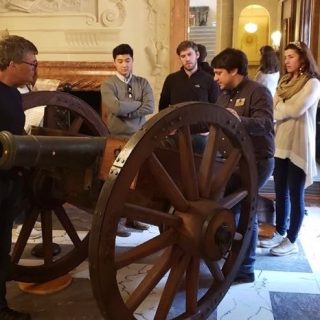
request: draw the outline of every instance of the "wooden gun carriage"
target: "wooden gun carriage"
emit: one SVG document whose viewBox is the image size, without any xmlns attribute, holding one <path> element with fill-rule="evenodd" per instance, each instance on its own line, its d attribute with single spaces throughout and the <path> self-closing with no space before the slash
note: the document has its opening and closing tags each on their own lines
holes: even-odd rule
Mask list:
<svg viewBox="0 0 320 320">
<path fill-rule="evenodd" d="M 93 292 L 101 312 L 106 319 L 135 319 L 135 314 L 146 299 L 152 298 L 154 290 L 161 290 L 160 300 L 155 305 L 154 319 L 205 319 L 214 311 L 228 290 L 242 261 L 249 242 L 257 198 L 255 163 L 250 140 L 240 122 L 226 110 L 215 105 L 195 102 L 172 106 L 154 116 L 126 143 L 116 137 L 112 137 L 96 112 L 80 99 L 63 92 L 33 92 L 23 96 L 25 109 L 45 105 L 47 109 L 53 108 L 61 113 L 64 121 L 46 119 L 41 127 L 34 128 L 30 136 L 13 136 L 5 132 L 0 133 L 1 156 L 0 161 L 0 170 L 16 166 L 28 168 L 27 180 L 28 190 L 24 208 L 27 218 L 12 251 L 13 279 L 26 282 L 44 282 L 68 273 L 89 256 L 90 275 Z M 158 227 L 151 237 L 126 250 L 118 250 L 116 233 L 118 222 L 125 216 Z M 35 223 L 40 217 L 42 225 L 42 241 L 44 256 L 35 265 L 25 264 L 23 257 L 27 248 L 27 240 Z M 125 296 L 120 292 L 118 281 L 120 271 L 135 263 L 144 263 L 149 266 L 137 284 Z M 71 239 L 72 247 L 57 256 L 52 255 L 53 215 Z M 193 129 L 199 126 L 208 128 L 208 142 L 203 155 L 194 154 L 191 141 Z M 90 231 L 80 237 L 69 212 L 70 208 L 80 210 L 92 220 Z M 229 139 L 232 145 L 230 156 L 224 160 L 218 160 L 218 142 L 222 134 Z M 183 312 L 172 307 L 176 298 L 182 291 L 184 298 Z M 242 206 L 237 226 L 231 209 L 237 205 Z M 239 183 L 231 191 L 227 188 L 235 175 Z M 201 279 L 204 271 L 206 280 Z"/>
</svg>

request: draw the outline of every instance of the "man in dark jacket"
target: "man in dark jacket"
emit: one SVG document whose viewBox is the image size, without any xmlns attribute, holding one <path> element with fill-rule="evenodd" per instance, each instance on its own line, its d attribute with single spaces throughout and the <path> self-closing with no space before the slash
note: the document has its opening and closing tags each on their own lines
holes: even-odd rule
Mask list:
<svg viewBox="0 0 320 320">
<path fill-rule="evenodd" d="M 167 76 L 164 83 L 161 94 L 159 104 L 159 111 L 171 105 L 183 102 L 192 101 L 210 102 L 215 103 L 219 94 L 219 88 L 211 76 L 199 68 L 197 59 L 199 58 L 199 54 L 197 46 L 193 41 L 183 41 L 178 46 L 176 51 L 180 59 L 182 66 L 180 70 Z"/>
<path fill-rule="evenodd" d="M 25 117 L 22 105 L 22 99 L 17 87 L 32 83 L 35 76 L 37 65 L 37 61 L 36 56 L 38 52 L 33 43 L 19 36 L 10 36 L 3 38 L 0 42 L 0 131 L 5 130 L 18 135 L 24 132 Z M 12 235 L 12 228 L 15 217 L 18 213 L 19 201 L 22 197 L 22 181 L 21 172 L 15 169 L 7 171 L 0 171 L 0 319 L 19 319 L 23 320 L 31 318 L 29 314 L 23 313 L 10 309 L 7 304 L 6 297 L 6 281 L 8 280 L 10 272 L 10 254 Z"/>
<path fill-rule="evenodd" d="M 214 70 L 214 77 L 223 92 L 217 100 L 217 104 L 223 106 L 242 122 L 248 133 L 252 141 L 256 159 L 258 178 L 257 185 L 259 190 L 263 186 L 272 173 L 274 164 L 274 139 L 273 116 L 273 99 L 268 89 L 262 85 L 254 81 L 248 79 L 247 74 L 248 61 L 246 56 L 242 51 L 232 48 L 228 48 L 219 53 L 213 60 L 211 64 Z M 255 281 L 254 270 L 254 265 L 256 258 L 255 252 L 258 238 L 258 225 L 257 216 L 255 216 L 251 240 L 243 263 L 235 280 L 238 282 L 246 283 Z M 221 143 L 220 153 L 223 155 L 228 153 L 228 145 L 225 138 Z"/>
<path fill-rule="evenodd" d="M 182 66 L 180 70 L 167 76 L 164 83 L 161 94 L 159 104 L 159 112 L 170 105 L 171 105 L 183 102 L 193 101 L 208 102 L 215 103 L 220 92 L 218 86 L 212 76 L 198 67 L 198 63 L 199 53 L 197 45 L 191 41 L 183 41 L 178 46 L 176 52 L 180 59 Z M 206 142 L 207 136 L 204 134 L 192 135 L 194 151 L 198 153 L 202 153 Z"/>
</svg>

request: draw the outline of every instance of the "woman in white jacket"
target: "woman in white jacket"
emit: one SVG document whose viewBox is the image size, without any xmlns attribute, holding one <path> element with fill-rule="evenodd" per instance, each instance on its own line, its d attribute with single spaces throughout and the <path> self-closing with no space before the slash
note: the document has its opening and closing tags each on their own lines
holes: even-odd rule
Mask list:
<svg viewBox="0 0 320 320">
<path fill-rule="evenodd" d="M 304 216 L 304 189 L 313 183 L 313 178 L 316 174 L 315 141 L 316 112 L 320 96 L 320 74 L 310 49 L 302 42 L 298 41 L 289 43 L 285 48 L 284 61 L 286 72 L 279 82 L 274 99 L 274 118 L 276 122 L 275 133 L 275 161 L 274 178 L 276 198 L 276 231 L 271 239 L 259 242 L 262 247 L 271 248 L 270 253 L 277 256 L 289 255 L 298 252 L 296 241 Z"/>
</svg>

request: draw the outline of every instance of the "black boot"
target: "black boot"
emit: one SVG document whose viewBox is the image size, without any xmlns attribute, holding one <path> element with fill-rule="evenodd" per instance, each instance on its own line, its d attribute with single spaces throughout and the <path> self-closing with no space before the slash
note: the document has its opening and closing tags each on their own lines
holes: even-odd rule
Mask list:
<svg viewBox="0 0 320 320">
<path fill-rule="evenodd" d="M 247 283 L 251 283 L 255 281 L 255 276 L 254 272 L 247 273 L 241 272 L 235 278 L 233 282 L 234 284 Z"/>
</svg>

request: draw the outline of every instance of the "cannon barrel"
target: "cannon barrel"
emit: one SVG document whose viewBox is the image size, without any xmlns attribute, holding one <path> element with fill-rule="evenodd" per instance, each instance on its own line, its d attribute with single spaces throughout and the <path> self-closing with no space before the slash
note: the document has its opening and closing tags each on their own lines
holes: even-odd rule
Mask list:
<svg viewBox="0 0 320 320">
<path fill-rule="evenodd" d="M 0 170 L 7 170 L 16 167 L 33 167 L 37 166 L 48 167 L 79 167 L 88 166 L 96 160 L 98 155 L 102 155 L 106 144 L 106 137 L 64 137 L 40 136 L 26 135 L 22 136 L 18 135 L 14 135 L 6 131 L 0 132 Z"/>
</svg>

